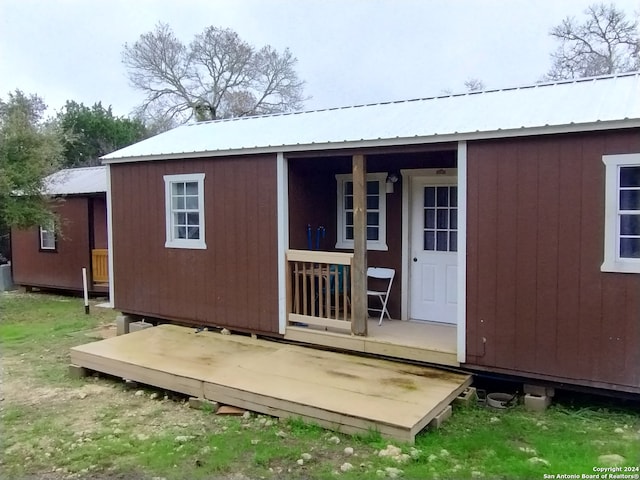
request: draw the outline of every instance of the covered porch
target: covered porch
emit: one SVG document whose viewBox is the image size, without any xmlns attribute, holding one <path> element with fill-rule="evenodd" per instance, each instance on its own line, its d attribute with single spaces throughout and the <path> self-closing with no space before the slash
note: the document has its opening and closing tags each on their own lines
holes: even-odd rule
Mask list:
<svg viewBox="0 0 640 480">
<path fill-rule="evenodd" d="M 464 288 L 464 212 L 464 198 L 466 157 L 466 143 L 427 145 L 323 156 L 317 153 L 280 156 L 282 258 L 280 332 L 286 339 L 345 350 L 456 367 L 464 362 L 465 338 L 464 309 Z M 373 266 L 391 268 L 396 272 L 388 300 L 390 319 L 385 316 L 381 326 L 369 307 L 381 306 L 375 299 L 367 297 L 367 268 Z M 431 206 L 426 199 L 428 190 L 435 195 L 447 194 L 446 203 Z M 434 253 L 445 257 L 446 263 L 430 261 Z M 434 296 L 442 297 L 438 306 L 432 301 Z"/>
</svg>

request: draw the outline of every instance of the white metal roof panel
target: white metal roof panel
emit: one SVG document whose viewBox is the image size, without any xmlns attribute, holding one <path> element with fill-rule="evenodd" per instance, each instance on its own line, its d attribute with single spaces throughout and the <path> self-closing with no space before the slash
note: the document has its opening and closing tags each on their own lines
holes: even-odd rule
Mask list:
<svg viewBox="0 0 640 480">
<path fill-rule="evenodd" d="M 45 193 L 51 195 L 63 195 L 82 194 L 106 192 L 107 188 L 106 166 L 96 166 L 94 167 L 87 167 L 61 170 L 45 178 Z"/>
<path fill-rule="evenodd" d="M 527 129 L 526 134 L 544 133 L 543 128 L 569 126 L 574 130 L 587 129 L 588 125 L 627 121 L 637 126 L 640 119 L 640 72 L 626 74 L 535 85 L 516 88 L 486 91 L 402 101 L 285 114 L 221 120 L 185 125 L 104 156 L 105 161 L 133 161 L 137 159 L 172 158 L 183 154 L 191 156 L 198 153 L 204 156 L 263 151 L 283 151 L 328 149 L 352 146 L 360 142 L 376 142 L 381 145 L 404 140 L 414 142 L 418 139 L 427 142 L 463 139 L 471 134 L 493 136 L 497 133 Z"/>
</svg>

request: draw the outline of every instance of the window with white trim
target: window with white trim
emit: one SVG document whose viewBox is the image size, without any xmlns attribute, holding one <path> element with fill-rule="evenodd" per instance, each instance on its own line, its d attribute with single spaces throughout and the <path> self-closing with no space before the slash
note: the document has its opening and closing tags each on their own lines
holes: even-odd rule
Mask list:
<svg viewBox="0 0 640 480">
<path fill-rule="evenodd" d="M 39 226 L 39 232 L 40 250 L 49 251 L 56 251 L 56 242 L 55 225 L 52 219 L 51 221 Z"/>
<path fill-rule="evenodd" d="M 165 248 L 206 249 L 205 236 L 204 197 L 204 183 L 205 173 L 198 174 L 164 175 L 165 189 L 166 231 L 166 237 Z"/>
<path fill-rule="evenodd" d="M 640 273 L 640 154 L 603 155 L 603 161 L 605 165 L 605 222 L 604 261 L 601 267 L 601 271 L 628 273 Z"/>
<path fill-rule="evenodd" d="M 388 173 L 372 173 L 367 175 L 366 197 L 367 217 L 366 222 L 367 250 L 388 250 L 386 242 L 386 189 L 385 184 Z M 352 175 L 340 174 L 335 176 L 337 181 L 337 239 L 336 248 L 345 249 L 354 249 L 353 183 Z"/>
</svg>

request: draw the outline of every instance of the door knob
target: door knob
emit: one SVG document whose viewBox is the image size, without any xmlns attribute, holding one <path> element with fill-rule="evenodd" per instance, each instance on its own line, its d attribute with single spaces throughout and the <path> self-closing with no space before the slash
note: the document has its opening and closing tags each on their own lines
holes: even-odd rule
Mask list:
<svg viewBox="0 0 640 480">
<path fill-rule="evenodd" d="M 417 262 L 417 258 L 415 256 L 413 259 L 413 262 Z"/>
</svg>

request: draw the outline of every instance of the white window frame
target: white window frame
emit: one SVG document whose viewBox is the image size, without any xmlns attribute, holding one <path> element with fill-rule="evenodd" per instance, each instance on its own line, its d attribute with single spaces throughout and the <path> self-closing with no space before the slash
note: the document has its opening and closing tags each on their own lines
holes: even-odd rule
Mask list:
<svg viewBox="0 0 640 480">
<path fill-rule="evenodd" d="M 165 189 L 165 209 L 166 237 L 165 248 L 171 248 L 196 249 L 206 249 L 205 236 L 204 184 L 205 174 L 203 173 L 192 174 L 164 175 Z M 172 184 L 183 182 L 198 182 L 198 206 L 200 239 L 182 239 L 174 238 L 174 217 L 172 207 Z"/>
<path fill-rule="evenodd" d="M 55 229 L 55 225 L 53 220 L 46 225 L 39 225 L 39 232 L 40 250 L 47 251 L 57 251 L 57 242 Z M 46 240 L 52 241 L 52 245 L 47 245 Z"/>
<path fill-rule="evenodd" d="M 389 251 L 386 241 L 386 183 L 387 173 L 380 172 L 367 174 L 367 182 L 372 181 L 378 181 L 379 185 L 379 235 L 378 240 L 367 240 L 367 250 Z M 344 186 L 346 182 L 353 182 L 352 174 L 336 174 L 337 188 L 337 240 L 335 248 L 353 250 L 354 246 L 354 241 L 346 238 L 344 198 Z"/>
<path fill-rule="evenodd" d="M 607 272 L 630 273 L 640 273 L 640 259 L 624 258 L 620 257 L 620 216 L 623 212 L 619 210 L 620 172 L 620 167 L 640 167 L 640 153 L 634 154 L 604 155 L 602 160 L 605 165 L 605 207 L 604 242 L 604 260 L 600 271 Z"/>
</svg>

